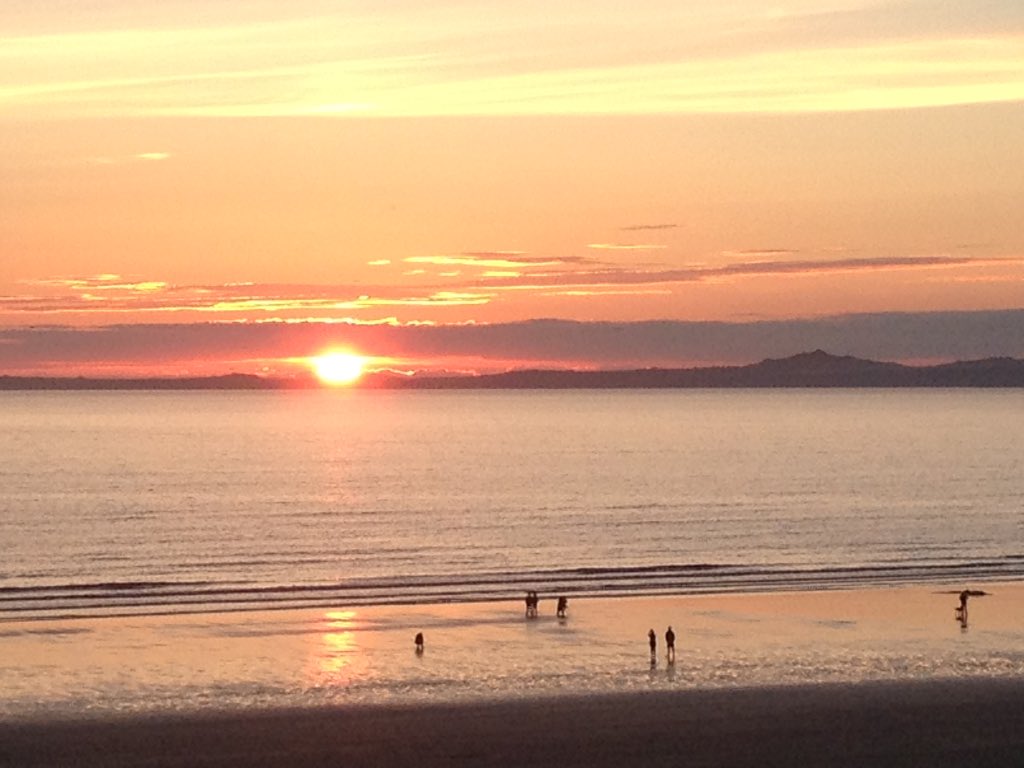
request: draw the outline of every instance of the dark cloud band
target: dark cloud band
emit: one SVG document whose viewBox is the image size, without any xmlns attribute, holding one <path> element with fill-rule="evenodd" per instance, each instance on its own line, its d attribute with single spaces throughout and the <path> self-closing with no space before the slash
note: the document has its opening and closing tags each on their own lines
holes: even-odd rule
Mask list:
<svg viewBox="0 0 1024 768">
<path fill-rule="evenodd" d="M 1024 357 L 1024 309 L 998 311 L 857 314 L 808 319 L 723 322 L 653 321 L 641 322 L 584 322 L 552 319 L 498 324 L 426 325 L 327 323 L 219 323 L 116 325 L 96 328 L 38 327 L 0 330 L 0 374 L 117 362 L 122 365 L 186 364 L 197 359 L 235 361 L 313 355 L 332 344 L 348 344 L 367 354 L 436 361 L 443 368 L 446 360 L 472 358 L 512 364 L 585 365 L 603 367 L 685 366 L 707 362 L 744 363 L 816 349 L 880 360 L 953 360 L 999 356 Z"/>
</svg>

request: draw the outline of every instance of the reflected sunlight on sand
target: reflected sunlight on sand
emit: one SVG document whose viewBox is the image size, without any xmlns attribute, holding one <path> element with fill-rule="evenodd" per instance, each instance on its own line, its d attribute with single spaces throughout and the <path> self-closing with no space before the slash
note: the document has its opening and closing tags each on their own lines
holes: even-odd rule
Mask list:
<svg viewBox="0 0 1024 768">
<path fill-rule="evenodd" d="M 1024 584 L 980 584 L 989 595 L 973 598 L 966 627 L 953 616 L 959 586 L 931 585 L 872 590 L 572 600 L 566 619 L 555 617 L 555 599 L 542 594 L 538 617 L 525 619 L 517 602 L 395 606 L 321 611 L 297 610 L 9 623 L 5 627 L 2 671 L 7 689 L 0 714 L 30 716 L 51 713 L 172 711 L 354 703 L 449 702 L 549 695 L 914 679 L 1024 676 Z M 663 634 L 670 623 L 678 632 L 676 664 L 666 663 Z M 654 629 L 658 642 L 655 663 L 649 664 L 647 630 Z M 412 640 L 421 631 L 426 649 L 417 654 Z"/>
</svg>

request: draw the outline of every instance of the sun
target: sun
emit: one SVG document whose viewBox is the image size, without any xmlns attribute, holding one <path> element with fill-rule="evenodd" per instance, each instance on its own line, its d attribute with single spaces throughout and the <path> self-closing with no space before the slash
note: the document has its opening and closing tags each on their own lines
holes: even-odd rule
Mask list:
<svg viewBox="0 0 1024 768">
<path fill-rule="evenodd" d="M 324 383 L 330 385 L 344 385 L 354 383 L 363 373 L 366 359 L 359 355 L 347 352 L 333 351 L 308 359 L 317 377 Z"/>
</svg>

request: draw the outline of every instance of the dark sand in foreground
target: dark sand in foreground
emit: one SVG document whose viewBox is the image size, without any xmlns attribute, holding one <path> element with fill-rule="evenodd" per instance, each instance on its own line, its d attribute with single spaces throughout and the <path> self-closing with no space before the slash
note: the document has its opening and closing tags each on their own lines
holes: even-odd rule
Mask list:
<svg viewBox="0 0 1024 768">
<path fill-rule="evenodd" d="M 808 766 L 1015 766 L 1024 764 L 1024 680 L 960 680 L 688 691 L 525 700 L 486 704 L 365 707 L 193 716 L 156 716 L 54 723 L 0 723 L 0 765 L 7 766 L 560 766 Z"/>
</svg>

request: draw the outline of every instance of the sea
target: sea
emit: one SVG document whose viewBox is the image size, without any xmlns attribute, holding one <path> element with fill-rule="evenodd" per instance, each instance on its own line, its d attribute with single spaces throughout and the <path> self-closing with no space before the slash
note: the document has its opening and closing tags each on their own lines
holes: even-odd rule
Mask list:
<svg viewBox="0 0 1024 768">
<path fill-rule="evenodd" d="M 0 392 L 0 618 L 92 616 L 291 607 L 505 600 L 531 589 L 574 596 L 675 594 L 825 588 L 931 580 L 1024 577 L 1024 392 L 1017 390 L 767 390 L 371 391 L 344 389 L 288 392 Z"/>
<path fill-rule="evenodd" d="M 334 389 L 278 392 L 0 392 L 0 718 L 56 718 L 212 710 L 474 700 L 525 696 L 918 678 L 1024 675 L 1024 626 L 1015 583 L 1024 580 L 1024 391 L 959 389 L 374 391 Z M 648 661 L 647 629 L 669 625 L 677 627 L 681 662 Z M 967 584 L 987 595 L 972 598 L 971 620 L 952 614 L 956 594 Z M 523 597 L 529 589 L 541 595 L 540 617 L 524 620 Z M 554 596 L 568 597 L 568 618 L 555 617 Z M 413 655 L 413 634 L 426 634 L 426 651 Z"/>
</svg>

